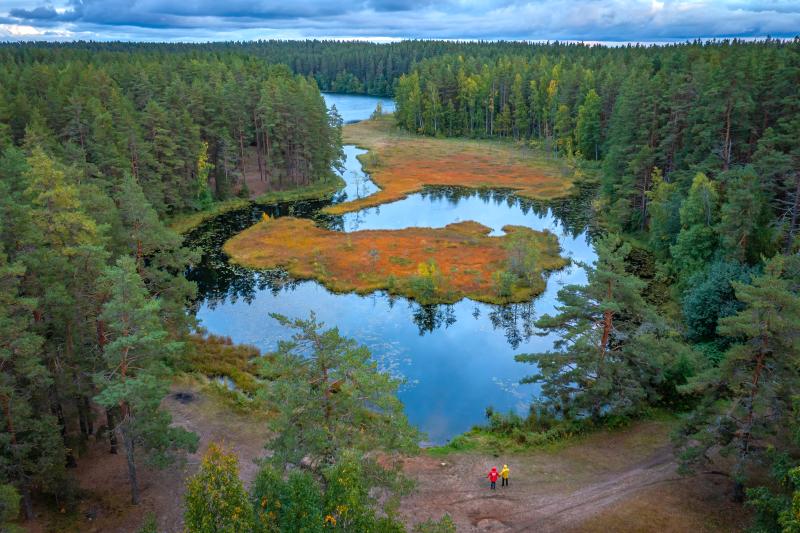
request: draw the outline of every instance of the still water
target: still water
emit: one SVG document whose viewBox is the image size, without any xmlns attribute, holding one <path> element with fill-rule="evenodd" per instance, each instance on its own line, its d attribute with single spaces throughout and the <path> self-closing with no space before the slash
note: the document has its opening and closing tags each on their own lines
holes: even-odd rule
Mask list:
<svg viewBox="0 0 800 533">
<path fill-rule="evenodd" d="M 268 316 L 274 312 L 293 317 L 307 317 L 313 310 L 319 319 L 368 346 L 381 367 L 406 380 L 399 394 L 411 422 L 423 430 L 429 442 L 441 443 L 485 420 L 485 407 L 524 413 L 538 389 L 517 383 L 534 368 L 514 361 L 516 354 L 550 349 L 553 339 L 535 335 L 533 321 L 542 314 L 552 312 L 557 291 L 564 284 L 585 282 L 585 272 L 575 265 L 549 275 L 546 291 L 532 302 L 503 306 L 485 304 L 465 299 L 453 305 L 423 305 L 380 292 L 365 296 L 332 293 L 316 282 L 291 280 L 281 271 L 253 271 L 228 264 L 219 246 L 229 237 L 256 222 L 264 211 L 275 217 L 289 215 L 314 218 L 319 224 L 336 230 L 395 229 L 413 226 L 441 227 L 457 221 L 474 220 L 491 228 L 493 234 L 501 234 L 504 224 L 522 225 L 537 229 L 548 229 L 559 237 L 563 254 L 577 261 L 592 261 L 594 256 L 579 199 L 546 204 L 519 199 L 504 191 L 478 192 L 455 188 L 433 188 L 393 203 L 341 216 L 320 215 L 319 210 L 330 202 L 299 202 L 274 206 L 254 206 L 215 218 L 194 231 L 188 238 L 190 243 L 206 251 L 202 262 L 191 274 L 201 290 L 196 315 L 208 332 L 229 336 L 236 342 L 252 344 L 267 352 L 290 333 Z M 355 156 L 362 152 L 354 147 L 346 147 L 345 187 L 332 201 L 339 202 L 373 193 L 377 188 L 362 171 Z M 368 117 L 378 101 L 374 98 L 326 94 L 329 103 L 335 103 L 346 122 Z"/>
</svg>

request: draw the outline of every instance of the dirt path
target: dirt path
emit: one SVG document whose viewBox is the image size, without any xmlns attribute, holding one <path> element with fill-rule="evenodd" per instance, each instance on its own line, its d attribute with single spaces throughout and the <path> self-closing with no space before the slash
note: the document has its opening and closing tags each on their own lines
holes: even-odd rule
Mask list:
<svg viewBox="0 0 800 533">
<path fill-rule="evenodd" d="M 453 453 L 442 456 L 425 453 L 405 459 L 404 472 L 418 482 L 414 493 L 403 499 L 399 512 L 408 525 L 450 513 L 460 532 L 486 531 L 523 532 L 585 531 L 602 533 L 632 531 L 682 532 L 687 531 L 740 531 L 746 516 L 741 506 L 730 503 L 730 482 L 718 476 L 679 477 L 668 442 L 669 423 L 651 421 L 638 423 L 627 429 L 598 433 L 554 449 L 504 455 L 481 453 Z M 76 474 L 84 496 L 78 516 L 55 515 L 28 526 L 30 531 L 136 532 L 148 512 L 155 512 L 161 533 L 182 532 L 184 480 L 196 470 L 200 455 L 211 442 L 222 442 L 239 455 L 242 479 L 249 485 L 258 470 L 254 460 L 266 453 L 263 447 L 269 437 L 264 422 L 235 413 L 212 396 L 189 386 L 173 390 L 191 394 L 182 400 L 173 394 L 165 402 L 176 423 L 200 435 L 200 450 L 189 457 L 183 466 L 161 471 L 140 467 L 142 505 L 135 507 L 129 506 L 124 456 L 108 454 L 106 442 L 96 442 L 84 457 Z M 511 469 L 511 486 L 490 491 L 485 475 L 492 466 L 501 467 L 506 462 Z"/>
<path fill-rule="evenodd" d="M 423 455 L 407 460 L 405 467 L 407 473 L 418 480 L 417 492 L 402 502 L 401 513 L 409 524 L 450 514 L 460 531 L 535 531 L 539 532 L 572 531 L 740 531 L 745 516 L 740 506 L 730 503 L 729 488 L 711 476 L 701 476 L 688 479 L 680 477 L 670 447 L 666 445 L 667 429 L 662 423 L 644 422 L 624 431 L 594 435 L 579 443 L 553 451 L 495 457 L 487 454 L 461 453 L 438 457 Z M 484 476 L 492 466 L 501 467 L 505 462 L 512 470 L 511 486 L 491 491 Z"/>
</svg>

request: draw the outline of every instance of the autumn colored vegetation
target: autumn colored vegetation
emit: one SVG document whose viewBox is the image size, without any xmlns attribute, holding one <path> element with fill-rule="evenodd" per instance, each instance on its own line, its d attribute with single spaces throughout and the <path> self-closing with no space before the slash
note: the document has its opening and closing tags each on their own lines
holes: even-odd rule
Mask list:
<svg viewBox="0 0 800 533">
<path fill-rule="evenodd" d="M 476 188 L 513 189 L 521 196 L 533 199 L 546 199 L 564 196 L 572 187 L 571 173 L 556 162 L 539 156 L 535 151 L 521 149 L 513 144 L 460 139 L 444 139 L 415 136 L 396 128 L 394 117 L 389 115 L 344 126 L 344 142 L 368 149 L 368 153 L 359 158 L 364 168 L 381 190 L 370 196 L 355 201 L 329 206 L 326 211 L 333 214 L 345 213 L 401 199 L 428 186 L 460 186 Z"/>
<path fill-rule="evenodd" d="M 490 229 L 473 221 L 452 224 L 438 229 L 417 227 L 391 231 L 373 230 L 345 233 L 328 230 L 317 226 L 311 220 L 288 217 L 267 219 L 232 238 L 225 245 L 225 250 L 236 263 L 255 268 L 286 268 L 295 278 L 316 279 L 333 291 L 367 293 L 377 290 L 384 290 L 428 303 L 455 302 L 465 297 L 486 302 L 526 301 L 545 290 L 545 283 L 541 273 L 564 267 L 568 262 L 559 255 L 559 245 L 555 235 L 517 226 L 504 226 L 505 235 L 498 237 L 489 236 Z"/>
</svg>

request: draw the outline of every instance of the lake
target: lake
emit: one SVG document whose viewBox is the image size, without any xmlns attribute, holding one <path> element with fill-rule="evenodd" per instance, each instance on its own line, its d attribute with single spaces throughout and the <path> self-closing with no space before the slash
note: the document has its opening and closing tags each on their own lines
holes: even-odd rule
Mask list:
<svg viewBox="0 0 800 533">
<path fill-rule="evenodd" d="M 466 299 L 451 305 L 420 305 L 413 301 L 379 292 L 366 296 L 332 293 L 315 281 L 294 281 L 281 271 L 255 271 L 231 265 L 219 248 L 227 238 L 258 221 L 262 215 L 310 217 L 325 227 L 338 230 L 393 229 L 415 226 L 441 227 L 457 221 L 476 220 L 500 235 L 505 224 L 524 225 L 538 230 L 548 229 L 558 236 L 563 254 L 577 261 L 590 262 L 595 258 L 588 233 L 585 204 L 581 197 L 546 203 L 519 199 L 506 191 L 473 191 L 457 188 L 431 188 L 396 202 L 340 216 L 321 215 L 319 211 L 331 202 L 300 202 L 270 206 L 256 205 L 220 216 L 202 225 L 188 236 L 188 243 L 204 249 L 202 262 L 189 274 L 198 284 L 197 319 L 210 333 L 229 336 L 236 342 L 252 344 L 267 352 L 291 334 L 268 315 L 275 312 L 292 317 L 307 317 L 313 310 L 319 319 L 369 347 L 380 367 L 405 380 L 400 395 L 410 421 L 426 433 L 428 442 L 441 443 L 485 420 L 485 407 L 524 414 L 538 390 L 532 385 L 519 385 L 519 379 L 534 372 L 534 367 L 514 361 L 515 354 L 548 350 L 554 339 L 535 335 L 533 320 L 552 311 L 558 289 L 565 284 L 585 282 L 585 272 L 575 265 L 549 275 L 546 291 L 531 302 L 502 306 L 479 303 Z M 348 145 L 343 177 L 348 185 L 333 198 L 333 203 L 364 196 L 377 190 L 356 159 L 361 150 Z M 367 96 L 325 95 L 328 105 L 335 105 L 346 122 L 367 119 L 380 99 Z M 387 102 L 383 109 L 393 109 Z"/>
</svg>

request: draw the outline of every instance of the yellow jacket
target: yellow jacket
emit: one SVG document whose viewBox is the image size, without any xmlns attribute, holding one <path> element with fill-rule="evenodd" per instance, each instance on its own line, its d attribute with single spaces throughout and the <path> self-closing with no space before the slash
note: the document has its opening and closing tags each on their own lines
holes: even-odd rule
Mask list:
<svg viewBox="0 0 800 533">
<path fill-rule="evenodd" d="M 503 479 L 508 479 L 510 471 L 507 465 L 504 465 L 502 470 L 501 470 L 500 474 Z"/>
</svg>

